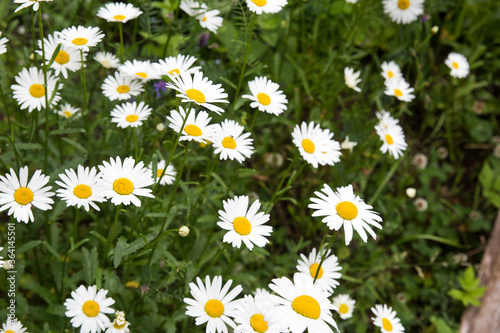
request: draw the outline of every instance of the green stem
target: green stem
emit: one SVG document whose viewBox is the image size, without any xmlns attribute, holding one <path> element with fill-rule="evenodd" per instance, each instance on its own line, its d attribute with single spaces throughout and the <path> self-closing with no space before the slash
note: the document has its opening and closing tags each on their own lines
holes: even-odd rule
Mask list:
<svg viewBox="0 0 500 333">
<path fill-rule="evenodd" d="M 319 273 L 323 263 L 328 254 L 328 252 L 330 249 L 340 229 L 336 230 L 335 230 L 329 242 L 328 246 L 323 253 L 321 246 L 319 249 L 319 251 L 318 251 L 321 256 L 321 259 L 314 278 L 313 283 L 314 284 L 317 279 Z"/>
<path fill-rule="evenodd" d="M 202 274 L 200 274 L 201 277 L 205 276 L 209 271 L 211 267 L 215 264 L 225 251 L 227 248 L 229 244 L 230 243 L 225 243 L 223 249 L 222 247 L 214 258 L 209 266 L 204 270 Z"/>
<path fill-rule="evenodd" d="M 89 116 L 88 111 L 86 115 L 87 107 L 87 98 L 86 85 L 84 65 L 83 56 L 83 50 L 80 50 L 81 60 L 81 74 L 83 90 L 83 107 L 81 113 L 84 118 L 85 123 L 85 127 L 88 138 L 90 137 L 90 135 L 89 130 L 90 132 L 89 123 Z"/>
<path fill-rule="evenodd" d="M 256 109 L 252 119 L 250 127 L 249 132 L 252 132 L 255 122 L 255 121 L 257 117 L 257 115 L 259 111 L 260 110 Z"/>
<path fill-rule="evenodd" d="M 60 283 L 60 291 L 59 298 L 62 299 L 63 292 L 64 288 L 64 283 L 65 269 L 66 263 L 68 260 L 68 254 L 71 244 L 71 239 L 75 242 L 76 236 L 76 231 L 78 227 L 79 215 L 79 210 L 80 209 L 76 208 L 75 218 L 74 221 L 72 233 L 71 237 L 68 241 L 68 244 L 64 254 L 62 267 Z"/>
<path fill-rule="evenodd" d="M 137 162 L 138 159 L 138 147 L 136 135 L 135 128 L 132 128 L 132 132 L 133 138 L 134 146 L 135 158 Z"/>
<path fill-rule="evenodd" d="M 44 78 L 44 87 L 45 91 L 44 93 L 45 105 L 44 109 L 45 119 L 45 127 L 44 150 L 44 170 L 47 170 L 48 141 L 49 122 L 48 115 L 49 104 L 48 97 L 47 73 L 47 63 L 45 53 L 45 48 L 43 27 L 42 16 L 42 10 L 41 5 L 38 11 L 39 28 L 40 36 L 42 48 L 42 66 Z"/>
<path fill-rule="evenodd" d="M 385 177 L 373 195 L 367 203 L 368 205 L 372 205 L 378 197 L 393 175 L 398 168 L 401 163 L 402 159 L 401 157 L 396 163 L 394 163 L 392 167 L 386 175 Z"/>
<path fill-rule="evenodd" d="M 266 215 L 270 210 L 272 207 L 274 203 L 278 192 L 280 191 L 285 180 L 288 176 L 290 172 L 290 171 L 295 163 L 296 159 L 294 159 L 290 164 L 286 171 L 285 172 L 278 186 L 272 196 L 265 210 Z"/>
<path fill-rule="evenodd" d="M 108 242 L 106 243 L 105 250 L 103 256 L 102 263 L 104 263 L 107 257 L 108 250 L 113 238 L 117 224 L 117 222 L 121 205 L 121 204 L 116 207 L 116 211 L 114 220 L 112 228 L 110 231 L 108 239 Z"/>
<path fill-rule="evenodd" d="M 122 23 L 118 23 L 119 28 L 120 42 L 120 58 L 122 64 L 124 61 L 124 47 L 123 34 L 123 30 Z"/>
</svg>

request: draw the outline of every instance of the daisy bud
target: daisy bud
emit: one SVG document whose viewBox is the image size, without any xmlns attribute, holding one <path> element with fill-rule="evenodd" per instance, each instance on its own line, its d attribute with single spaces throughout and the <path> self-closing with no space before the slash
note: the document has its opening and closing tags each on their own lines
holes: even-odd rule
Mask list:
<svg viewBox="0 0 500 333">
<path fill-rule="evenodd" d="M 431 28 L 431 32 L 434 34 L 437 34 L 439 30 L 439 27 L 438 26 L 434 26 Z"/>
<path fill-rule="evenodd" d="M 412 160 L 412 165 L 416 166 L 419 169 L 425 169 L 427 166 L 428 161 L 427 156 L 421 153 L 416 153 Z"/>
<path fill-rule="evenodd" d="M 406 195 L 410 198 L 414 198 L 416 194 L 416 189 L 411 187 L 410 187 L 406 189 Z"/>
<path fill-rule="evenodd" d="M 178 232 L 181 237 L 187 237 L 189 235 L 190 229 L 186 226 L 185 225 L 180 227 Z"/>
<path fill-rule="evenodd" d="M 14 265 L 12 260 L 6 260 L 3 265 L 3 269 L 7 271 L 8 270 L 10 270 L 14 268 Z"/>
<path fill-rule="evenodd" d="M 437 152 L 440 158 L 443 159 L 447 158 L 448 156 L 448 150 L 444 147 L 439 147 L 437 150 Z"/>
<path fill-rule="evenodd" d="M 493 152 L 493 156 L 497 158 L 500 158 L 500 144 L 498 144 L 494 147 Z"/>
<path fill-rule="evenodd" d="M 422 198 L 417 198 L 414 202 L 414 204 L 416 208 L 419 212 L 423 212 L 427 210 L 428 206 L 428 204 L 426 200 Z"/>
<path fill-rule="evenodd" d="M 160 132 L 164 130 L 165 128 L 164 124 L 162 123 L 158 123 L 156 126 L 156 130 Z"/>
<path fill-rule="evenodd" d="M 29 60 L 33 61 L 35 58 L 35 54 L 33 53 L 32 52 L 29 56 Z"/>
</svg>

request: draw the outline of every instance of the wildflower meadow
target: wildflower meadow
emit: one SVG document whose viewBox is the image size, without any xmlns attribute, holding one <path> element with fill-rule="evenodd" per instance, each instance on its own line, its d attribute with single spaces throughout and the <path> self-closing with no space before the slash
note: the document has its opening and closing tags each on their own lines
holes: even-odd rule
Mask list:
<svg viewBox="0 0 500 333">
<path fill-rule="evenodd" d="M 464 310 L 495 311 L 485 299 L 496 292 L 486 287 L 483 258 L 496 243 L 491 236 L 500 202 L 500 50 L 498 34 L 500 3 L 493 0 L 173 0 L 114 2 L 86 0 L 3 0 L 0 9 L 0 333 L 127 333 L 131 332 L 232 333 L 420 332 L 424 333 L 487 332 L 467 329 Z"/>
</svg>

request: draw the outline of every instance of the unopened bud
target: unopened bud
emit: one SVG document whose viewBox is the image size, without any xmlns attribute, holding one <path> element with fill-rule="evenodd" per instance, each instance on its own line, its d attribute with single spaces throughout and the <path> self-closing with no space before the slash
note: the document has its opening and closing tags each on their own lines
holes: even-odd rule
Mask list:
<svg viewBox="0 0 500 333">
<path fill-rule="evenodd" d="M 162 123 L 158 123 L 156 126 L 156 130 L 160 132 L 164 130 L 165 128 L 164 124 Z"/>
<path fill-rule="evenodd" d="M 414 198 L 416 194 L 416 189 L 411 187 L 410 187 L 406 189 L 406 195 L 410 198 Z"/>
<path fill-rule="evenodd" d="M 439 27 L 438 26 L 434 26 L 431 28 L 431 32 L 434 34 L 437 34 L 439 30 Z"/>
<path fill-rule="evenodd" d="M 181 237 L 185 237 L 188 236 L 190 231 L 188 227 L 184 225 L 180 227 L 178 232 Z"/>
</svg>

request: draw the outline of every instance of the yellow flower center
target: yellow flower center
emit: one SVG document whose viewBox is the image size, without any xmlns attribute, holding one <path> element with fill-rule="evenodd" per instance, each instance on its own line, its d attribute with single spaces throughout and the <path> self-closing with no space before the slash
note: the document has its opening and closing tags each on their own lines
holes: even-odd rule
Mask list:
<svg viewBox="0 0 500 333">
<path fill-rule="evenodd" d="M 224 312 L 224 306 L 221 301 L 214 299 L 210 299 L 205 305 L 205 310 L 208 315 L 213 318 L 217 318 L 221 316 Z"/>
<path fill-rule="evenodd" d="M 4 332 L 6 333 L 15 333 L 15 332 L 11 330 L 7 330 L 7 331 Z"/>
<path fill-rule="evenodd" d="M 207 17 L 205 15 L 201 21 L 206 21 L 207 19 Z"/>
<path fill-rule="evenodd" d="M 62 50 L 60 50 L 57 55 L 55 59 L 55 62 L 62 65 L 68 63 L 70 59 L 68 53 Z"/>
<path fill-rule="evenodd" d="M 236 148 L 236 142 L 233 138 L 228 136 L 229 137 L 225 137 L 222 141 L 222 144 L 225 148 L 234 149 Z"/>
<path fill-rule="evenodd" d="M 119 178 L 113 182 L 113 190 L 117 193 L 121 195 L 128 195 L 133 192 L 134 188 L 133 184 L 129 179 L 125 178 Z"/>
<path fill-rule="evenodd" d="M 266 5 L 267 4 L 267 0 L 251 0 L 254 4 L 260 7 L 262 7 Z"/>
<path fill-rule="evenodd" d="M 123 324 L 119 325 L 117 324 L 115 319 L 113 326 L 114 328 L 119 329 L 123 328 L 126 324 L 126 320 Z"/>
<path fill-rule="evenodd" d="M 392 137 L 388 134 L 386 134 L 385 137 L 385 139 L 388 145 L 392 145 L 394 142 Z"/>
<path fill-rule="evenodd" d="M 345 304 L 341 304 L 339 308 L 339 312 L 343 314 L 346 314 L 348 311 L 349 310 L 347 305 Z"/>
<path fill-rule="evenodd" d="M 121 15 L 117 15 L 113 16 L 113 19 L 120 21 L 124 20 L 126 17 L 127 16 Z"/>
<path fill-rule="evenodd" d="M 68 118 L 70 118 L 72 115 L 73 114 L 69 111 L 64 111 L 63 114 Z"/>
<path fill-rule="evenodd" d="M 398 7 L 402 10 L 407 10 L 410 5 L 410 1 L 408 0 L 398 0 Z"/>
<path fill-rule="evenodd" d="M 17 203 L 21 205 L 26 205 L 32 202 L 33 200 L 34 195 L 31 189 L 30 189 L 26 187 L 20 187 L 20 188 L 16 190 L 14 194 L 14 198 Z"/>
<path fill-rule="evenodd" d="M 252 227 L 248 219 L 244 217 L 236 217 L 233 221 L 233 227 L 236 232 L 242 236 L 247 235 L 251 232 Z"/>
<path fill-rule="evenodd" d="M 99 304 L 96 302 L 92 300 L 88 300 L 90 301 L 87 301 L 83 304 L 82 309 L 83 313 L 88 317 L 95 317 L 99 314 L 100 310 Z"/>
<path fill-rule="evenodd" d="M 175 73 L 179 75 L 180 75 L 180 70 L 178 69 L 172 69 L 174 70 L 170 70 L 169 73 L 170 75 L 174 75 Z"/>
<path fill-rule="evenodd" d="M 305 317 L 313 319 L 318 319 L 321 314 L 321 309 L 319 303 L 312 297 L 307 295 L 303 295 L 297 297 L 293 300 L 292 305 L 293 310 Z"/>
<path fill-rule="evenodd" d="M 456 69 L 458 69 L 459 66 L 457 62 L 452 62 L 452 66 Z"/>
<path fill-rule="evenodd" d="M 198 103 L 200 103 L 202 104 L 206 102 L 206 99 L 204 94 L 200 91 L 196 89 L 190 89 L 186 90 L 186 95 L 187 95 L 189 99 L 193 100 Z"/>
<path fill-rule="evenodd" d="M 382 318 L 382 324 L 384 329 L 389 332 L 393 330 L 393 326 L 389 320 L 385 318 Z"/>
<path fill-rule="evenodd" d="M 157 178 L 160 178 L 163 172 L 163 169 L 157 169 Z"/>
<path fill-rule="evenodd" d="M 147 73 L 143 72 L 138 72 L 134 74 L 142 78 L 147 79 L 148 77 Z"/>
<path fill-rule="evenodd" d="M 81 199 L 85 199 L 91 196 L 92 195 L 92 191 L 90 187 L 88 185 L 80 184 L 75 187 L 73 192 L 75 196 Z"/>
<path fill-rule="evenodd" d="M 82 37 L 78 37 L 78 38 L 73 39 L 72 43 L 76 45 L 84 45 L 88 43 L 88 40 L 87 39 Z"/>
<path fill-rule="evenodd" d="M 313 142 L 309 139 L 303 139 L 302 144 L 303 149 L 308 153 L 313 154 L 315 150 L 315 146 Z"/>
<path fill-rule="evenodd" d="M 132 115 L 128 115 L 126 118 L 126 122 L 127 121 L 131 123 L 136 122 L 138 119 L 139 118 L 138 115 L 134 114 L 130 114 Z"/>
<path fill-rule="evenodd" d="M 130 91 L 130 87 L 127 85 L 121 85 L 116 88 L 116 90 L 117 92 L 122 94 L 123 93 L 128 93 Z"/>
<path fill-rule="evenodd" d="M 318 270 L 319 264 L 317 263 L 315 263 L 311 265 L 309 270 L 311 275 L 313 278 L 316 277 L 316 274 Z M 319 272 L 317 278 L 318 279 L 320 279 L 323 275 L 323 268 L 319 268 Z"/>
<path fill-rule="evenodd" d="M 357 217 L 358 213 L 358 210 L 356 206 L 352 202 L 346 201 L 344 201 L 337 204 L 336 209 L 338 215 L 345 220 L 352 220 Z"/>
<path fill-rule="evenodd" d="M 199 127 L 195 125 L 190 124 L 186 126 L 185 126 L 184 130 L 188 135 L 193 136 L 200 136 L 202 135 L 202 131 Z"/>
<path fill-rule="evenodd" d="M 264 316 L 261 314 L 254 314 L 254 315 L 250 317 L 250 325 L 256 332 L 263 333 L 267 331 L 268 330 L 268 326 L 267 321 L 264 320 Z"/>
<path fill-rule="evenodd" d="M 394 89 L 394 93 L 397 97 L 401 97 L 403 95 L 402 91 L 398 89 Z"/>
<path fill-rule="evenodd" d="M 34 97 L 37 98 L 39 98 L 45 95 L 45 89 L 43 85 L 39 84 L 33 84 L 29 89 L 30 94 Z"/>
<path fill-rule="evenodd" d="M 270 98 L 267 94 L 263 93 L 259 93 L 258 95 L 257 93 L 257 98 L 260 104 L 267 106 L 268 105 L 271 103 L 271 99 Z"/>
<path fill-rule="evenodd" d="M 395 75 L 392 73 L 392 71 L 389 70 L 387 73 L 389 78 L 391 78 Z"/>
</svg>

